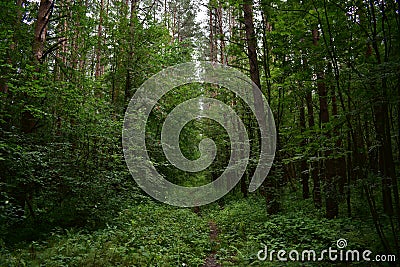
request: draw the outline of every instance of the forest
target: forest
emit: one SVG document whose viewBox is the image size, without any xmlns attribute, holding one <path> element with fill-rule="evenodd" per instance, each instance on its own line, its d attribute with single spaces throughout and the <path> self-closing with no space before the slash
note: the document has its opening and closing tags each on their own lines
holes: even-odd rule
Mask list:
<svg viewBox="0 0 400 267">
<path fill-rule="evenodd" d="M 0 266 L 376 266 L 400 266 L 400 0 L 63 0 L 2 0 L 0 8 Z M 229 181 L 227 191 L 207 203 L 197 202 L 198 195 L 185 195 L 190 204 L 180 206 L 151 195 L 141 182 L 145 181 L 162 191 L 158 180 L 131 160 L 147 164 L 167 182 L 189 190 L 214 183 L 233 167 L 231 160 L 244 155 L 249 157 L 232 163 L 244 167 L 236 173 L 237 181 Z M 168 84 L 174 69 L 186 64 L 195 68 L 187 80 L 159 95 L 143 122 L 139 113 L 136 123 L 127 124 L 133 105 L 151 100 L 146 96 Z M 168 140 L 173 140 L 184 160 L 195 169 L 180 168 L 172 162 Z M 136 134 L 127 135 L 128 127 L 143 129 L 142 146 L 125 146 Z M 205 169 L 200 161 L 211 140 L 216 152 Z M 261 115 L 269 118 L 268 131 L 274 137 L 265 143 Z M 164 129 L 179 110 L 183 115 L 168 129 L 180 131 L 173 137 Z M 204 70 L 203 65 L 217 70 L 214 78 L 198 80 Z M 223 84 L 222 80 L 243 90 L 241 95 Z M 266 143 L 273 152 L 265 163 L 264 152 Z M 193 111 L 207 113 L 220 119 L 192 115 Z M 249 82 L 250 88 L 242 87 L 238 79 Z M 228 111 L 236 115 L 226 123 Z M 262 110 L 253 110 L 264 99 Z M 215 102 L 225 107 L 215 111 Z M 253 189 L 255 176 L 261 182 Z M 161 85 L 154 82 L 155 77 L 161 77 Z M 234 75 L 224 75 L 224 70 L 233 71 Z M 127 156 L 131 150 L 138 156 Z M 240 96 L 250 95 L 249 101 Z"/>
</svg>

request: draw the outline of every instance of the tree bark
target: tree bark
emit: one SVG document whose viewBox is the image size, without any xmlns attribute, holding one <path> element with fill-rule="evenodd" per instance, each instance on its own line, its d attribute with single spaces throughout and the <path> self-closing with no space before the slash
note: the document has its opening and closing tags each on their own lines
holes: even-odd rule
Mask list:
<svg viewBox="0 0 400 267">
<path fill-rule="evenodd" d="M 380 174 L 382 177 L 382 192 L 384 212 L 389 215 L 393 215 L 393 210 L 392 187 L 394 191 L 396 207 L 396 213 L 400 218 L 400 206 L 398 198 L 399 197 L 393 159 L 391 139 L 389 118 L 388 113 L 387 86 L 387 82 L 385 76 L 381 80 L 381 90 L 377 93 L 374 105 L 374 112 L 375 124 L 377 139 L 379 143 L 378 156 L 379 161 L 378 166 Z M 377 26 L 378 23 L 376 15 L 374 2 L 371 0 L 369 2 L 369 7 L 372 18 L 372 45 L 375 55 L 376 61 L 378 65 L 382 65 L 382 57 L 378 45 L 379 40 Z M 387 52 L 386 37 L 382 40 L 385 45 L 385 49 L 384 62 L 388 61 Z M 383 33 L 385 33 L 384 18 L 382 22 Z M 371 85 L 374 89 L 377 87 L 374 81 Z M 381 11 L 384 15 L 384 10 Z M 376 92 L 377 90 L 372 90 Z"/>
<path fill-rule="evenodd" d="M 271 32 L 272 28 L 268 21 L 267 22 L 267 17 L 264 10 L 262 10 L 262 23 L 263 35 L 262 39 L 263 51 L 263 60 L 262 58 L 263 63 L 263 67 L 265 75 L 267 88 L 266 92 L 267 96 L 268 103 L 270 106 L 271 102 L 271 86 L 272 88 L 271 81 L 270 60 L 270 50 L 269 45 L 267 39 L 267 32 Z"/>
<path fill-rule="evenodd" d="M 96 78 L 101 76 L 102 74 L 101 54 L 102 51 L 101 46 L 102 42 L 101 42 L 103 27 L 104 6 L 104 0 L 101 0 L 100 5 L 100 14 L 97 37 L 98 38 L 97 42 L 96 57 L 96 65 L 95 76 Z"/>
<path fill-rule="evenodd" d="M 212 62 L 216 62 L 217 60 L 217 48 L 215 44 L 216 42 L 214 35 L 215 28 L 214 21 L 214 17 L 213 13 L 214 9 L 210 1 L 209 6 L 209 11 L 208 9 L 209 15 L 209 31 L 210 29 L 209 39 L 210 55 L 209 60 Z"/>
<path fill-rule="evenodd" d="M 304 158 L 301 161 L 301 171 L 302 191 L 303 199 L 307 199 L 310 197 L 309 184 L 309 176 L 307 160 L 308 159 Z M 299 118 L 300 122 L 300 130 L 303 135 L 306 128 L 305 111 L 303 100 L 301 103 L 300 110 L 300 114 Z M 306 146 L 306 142 L 307 142 L 305 137 L 302 137 L 302 140 L 300 145 L 304 148 Z"/>
<path fill-rule="evenodd" d="M 42 58 L 46 41 L 48 26 L 53 6 L 53 2 L 50 0 L 41 0 L 38 13 L 34 34 L 33 50 L 34 60 L 38 63 L 40 63 Z"/>
<path fill-rule="evenodd" d="M 325 165 L 320 174 L 325 180 L 325 195 L 326 213 L 326 217 L 330 219 L 337 217 L 339 209 L 338 206 L 338 200 L 336 184 L 334 180 L 334 168 L 335 166 L 332 159 L 330 157 L 332 153 L 331 148 L 326 148 L 323 154 L 325 158 L 324 161 Z M 320 111 L 320 121 L 322 130 L 324 135 L 326 139 L 330 139 L 330 135 L 327 131 L 326 133 L 324 128 L 327 123 L 329 123 L 329 111 L 327 97 L 328 97 L 327 90 L 325 82 L 325 75 L 322 66 L 317 66 L 317 88 L 319 97 Z M 318 47 L 319 36 L 319 32 L 316 28 L 312 31 L 313 37 L 313 45 Z"/>
<path fill-rule="evenodd" d="M 225 44 L 223 28 L 223 16 L 222 5 L 220 2 L 219 5 L 217 9 L 218 21 L 219 38 L 220 44 L 220 60 L 221 64 L 225 64 L 226 62 L 224 52 L 225 54 Z"/>
<path fill-rule="evenodd" d="M 259 70 L 257 56 L 257 41 L 254 28 L 253 16 L 253 12 L 252 1 L 246 1 L 243 5 L 244 17 L 244 21 L 246 33 L 246 37 L 248 53 L 248 57 L 250 64 L 250 72 L 251 80 L 261 89 Z"/>
<path fill-rule="evenodd" d="M 131 84 L 131 65 L 133 58 L 135 46 L 134 47 L 135 22 L 137 14 L 136 13 L 137 6 L 139 2 L 139 0 L 131 0 L 130 16 L 129 29 L 129 43 L 127 44 L 128 48 L 127 55 L 128 59 L 126 65 L 126 73 L 125 94 L 125 104 L 127 105 L 129 102 L 133 94 L 132 95 L 131 89 L 132 85 Z"/>
<path fill-rule="evenodd" d="M 319 210 L 322 206 L 321 185 L 320 183 L 318 165 L 319 165 L 317 161 L 313 160 L 310 164 L 310 172 L 313 183 L 313 194 L 314 206 Z M 312 96 L 312 92 L 309 89 L 306 93 L 306 102 L 308 118 L 309 129 L 314 130 L 315 125 L 314 112 Z"/>
<path fill-rule="evenodd" d="M 331 156 L 332 152 L 330 148 L 328 148 L 324 151 L 325 163 L 325 167 L 323 172 L 321 173 L 325 181 L 325 191 L 326 213 L 326 217 L 330 219 L 337 217 L 338 213 L 338 205 L 336 184 L 334 180 L 334 166 L 333 159 L 329 158 Z M 326 85 L 324 81 L 324 74 L 321 70 L 317 75 L 318 82 L 317 83 L 319 97 L 320 107 L 320 119 L 322 131 L 324 131 L 324 127 L 329 121 L 329 114 L 327 96 L 327 92 Z M 330 134 L 325 132 L 324 136 L 328 139 L 330 138 Z"/>
<path fill-rule="evenodd" d="M 38 13 L 37 20 L 35 25 L 33 47 L 32 45 L 33 53 L 33 58 L 34 62 L 37 66 L 36 71 L 39 72 L 39 66 L 42 62 L 42 58 L 43 56 L 47 33 L 48 25 L 50 18 L 53 6 L 53 2 L 49 0 L 41 0 Z M 22 113 L 21 122 L 21 130 L 27 134 L 32 132 L 36 126 L 36 122 L 34 117 L 30 111 L 26 110 Z"/>
<path fill-rule="evenodd" d="M 248 56 L 250 68 L 250 76 L 252 81 L 258 88 L 254 88 L 253 91 L 254 104 L 256 108 L 256 116 L 259 118 L 265 119 L 265 112 L 263 102 L 261 98 L 262 97 L 257 94 L 259 88 L 261 91 L 261 86 L 259 70 L 258 64 L 257 49 L 257 39 L 255 33 L 254 23 L 253 16 L 253 8 L 252 1 L 246 0 L 243 5 L 244 19 L 247 46 Z M 266 193 L 265 195 L 267 207 L 267 212 L 271 214 L 276 214 L 279 210 L 279 203 L 277 200 L 277 195 L 275 187 L 270 179 L 266 179 L 264 183 L 266 188 Z M 254 132 L 253 136 L 257 136 L 256 132 Z"/>
</svg>

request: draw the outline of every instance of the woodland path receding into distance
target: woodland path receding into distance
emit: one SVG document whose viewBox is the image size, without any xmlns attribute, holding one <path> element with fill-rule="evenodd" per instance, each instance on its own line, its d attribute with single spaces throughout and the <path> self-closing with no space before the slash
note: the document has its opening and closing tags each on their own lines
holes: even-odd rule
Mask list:
<svg viewBox="0 0 400 267">
<path fill-rule="evenodd" d="M 206 259 L 204 264 L 203 267 L 221 267 L 221 264 L 218 263 L 216 259 L 216 248 L 215 250 L 216 244 L 220 243 L 219 242 L 218 237 L 218 229 L 216 223 L 213 221 L 209 221 L 210 233 L 210 241 L 212 246 L 212 250 L 210 254 Z"/>
</svg>

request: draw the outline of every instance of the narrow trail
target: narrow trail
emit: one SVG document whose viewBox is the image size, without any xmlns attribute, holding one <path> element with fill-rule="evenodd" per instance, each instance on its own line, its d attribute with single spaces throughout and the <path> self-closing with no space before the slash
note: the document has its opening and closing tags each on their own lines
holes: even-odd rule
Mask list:
<svg viewBox="0 0 400 267">
<path fill-rule="evenodd" d="M 204 267 L 221 267 L 221 264 L 218 263 L 216 259 L 216 246 L 219 242 L 218 237 L 218 229 L 216 223 L 212 221 L 209 221 L 210 232 L 209 237 L 210 235 L 210 240 L 212 247 L 212 251 L 208 257 L 207 257 L 203 266 Z"/>
</svg>

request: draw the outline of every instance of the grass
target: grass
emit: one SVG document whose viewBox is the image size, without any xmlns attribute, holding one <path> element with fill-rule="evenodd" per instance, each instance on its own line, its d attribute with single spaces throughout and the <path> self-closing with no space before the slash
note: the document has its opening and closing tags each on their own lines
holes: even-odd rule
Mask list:
<svg viewBox="0 0 400 267">
<path fill-rule="evenodd" d="M 320 263 L 303 263 L 289 262 L 283 263 L 257 260 L 257 252 L 267 245 L 269 250 L 292 249 L 302 250 L 309 249 L 320 251 L 329 247 L 336 247 L 336 240 L 343 238 L 347 239 L 349 249 L 362 249 L 379 250 L 380 244 L 370 223 L 356 219 L 340 218 L 329 220 L 323 219 L 323 211 L 316 211 L 312 206 L 312 200 L 303 200 L 295 194 L 285 194 L 283 201 L 283 210 L 280 214 L 272 216 L 266 214 L 263 197 L 253 195 L 247 199 L 231 200 L 227 199 L 223 210 L 215 203 L 201 208 L 200 217 L 189 208 L 177 208 L 151 201 L 146 201 L 124 209 L 106 228 L 90 232 L 55 229 L 46 240 L 19 244 L 12 248 L 2 246 L 0 254 L 0 266 L 201 266 L 212 251 L 216 252 L 217 260 L 224 266 L 288 266 L 321 266 Z M 208 221 L 214 221 L 218 229 L 217 241 L 210 242 Z M 330 264 L 324 262 L 324 267 Z"/>
</svg>

